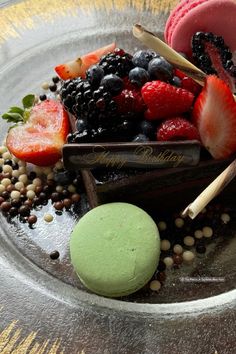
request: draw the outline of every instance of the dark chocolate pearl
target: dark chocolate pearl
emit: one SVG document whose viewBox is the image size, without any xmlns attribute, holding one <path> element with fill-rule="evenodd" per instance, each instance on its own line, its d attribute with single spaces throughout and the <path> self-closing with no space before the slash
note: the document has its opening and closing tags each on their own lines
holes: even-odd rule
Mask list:
<svg viewBox="0 0 236 354">
<path fill-rule="evenodd" d="M 22 205 L 19 209 L 19 214 L 22 216 L 29 216 L 30 214 L 30 210 L 29 206 L 25 205 Z"/>
<path fill-rule="evenodd" d="M 200 243 L 200 241 L 196 246 L 196 252 L 202 254 L 204 254 L 206 251 L 206 245 L 205 247 L 204 243 Z"/>
<path fill-rule="evenodd" d="M 7 192 L 6 190 L 2 192 L 2 196 L 5 200 L 9 198 L 10 196 L 9 192 Z"/>
<path fill-rule="evenodd" d="M 11 207 L 9 210 L 9 215 L 12 217 L 16 216 L 18 213 L 18 209 L 15 207 Z"/>
<path fill-rule="evenodd" d="M 13 199 L 11 202 L 12 207 L 14 207 L 19 208 L 21 205 L 21 201 L 17 199 Z"/>
<path fill-rule="evenodd" d="M 52 192 L 52 188 L 48 185 L 44 185 L 46 186 L 43 186 L 42 192 L 46 194 L 47 195 L 48 195 Z"/>
<path fill-rule="evenodd" d="M 11 207 L 11 203 L 9 202 L 4 201 L 1 205 L 1 210 L 4 212 L 8 212 L 9 211 Z"/>
<path fill-rule="evenodd" d="M 166 276 L 165 272 L 158 272 L 156 278 L 158 280 L 161 282 L 164 282 L 166 278 Z"/>
<path fill-rule="evenodd" d="M 37 221 L 37 216 L 35 215 L 30 215 L 28 219 L 28 223 L 31 225 L 35 224 Z"/>
<path fill-rule="evenodd" d="M 55 92 L 57 89 L 57 85 L 55 84 L 50 84 L 49 87 L 49 89 L 51 92 Z"/>
<path fill-rule="evenodd" d="M 65 207 L 64 206 L 63 202 L 59 201 L 58 201 L 53 204 L 55 209 L 57 210 L 61 210 Z"/>
<path fill-rule="evenodd" d="M 0 205 L 6 200 L 1 196 L 0 199 Z"/>
<path fill-rule="evenodd" d="M 71 199 L 74 203 L 79 202 L 81 198 L 79 194 L 78 193 L 74 193 L 73 195 L 72 193 Z"/>
<path fill-rule="evenodd" d="M 70 196 L 70 192 L 69 191 L 65 189 L 66 190 L 61 191 L 63 192 L 61 193 L 64 198 L 66 198 Z"/>
<path fill-rule="evenodd" d="M 67 198 L 66 197 L 63 201 L 63 205 L 64 205 L 66 209 L 67 207 L 67 209 L 71 207 L 72 203 L 71 199 Z"/>
<path fill-rule="evenodd" d="M 173 259 L 175 265 L 179 265 L 182 264 L 183 260 L 182 256 L 180 255 L 175 255 L 174 254 Z"/>
<path fill-rule="evenodd" d="M 4 161 L 4 165 L 8 165 L 12 166 L 13 162 L 11 161 L 13 160 L 7 159 Z"/>
<path fill-rule="evenodd" d="M 39 194 L 40 201 L 41 200 L 43 203 L 46 199 L 47 201 L 47 197 L 46 193 L 42 192 Z"/>
<path fill-rule="evenodd" d="M 50 254 L 50 258 L 54 260 L 59 258 L 60 255 L 58 251 L 54 250 L 56 251 L 51 252 Z"/>
<path fill-rule="evenodd" d="M 24 201 L 24 205 L 26 205 L 30 207 L 31 208 L 33 204 L 33 201 L 30 199 L 28 199 Z"/>
<path fill-rule="evenodd" d="M 42 191 L 42 186 L 36 186 L 35 188 L 35 192 L 37 195 L 41 193 Z"/>
<path fill-rule="evenodd" d="M 41 205 L 41 201 L 39 197 L 35 197 L 33 200 L 34 207 L 35 206 L 40 206 Z"/>
<path fill-rule="evenodd" d="M 61 79 L 57 76 L 54 76 L 52 79 L 53 83 L 58 83 L 60 80 Z"/>
<path fill-rule="evenodd" d="M 54 192 L 53 194 L 52 192 L 51 199 L 53 202 L 57 202 L 60 201 L 61 197 L 60 199 L 60 194 L 58 192 Z"/>
<path fill-rule="evenodd" d="M 34 171 L 31 171 L 28 176 L 29 180 L 33 180 L 34 179 L 38 176 L 37 175 Z"/>
<path fill-rule="evenodd" d="M 13 185 L 18 182 L 18 178 L 17 177 L 13 177 L 12 176 L 11 181 Z"/>
<path fill-rule="evenodd" d="M 160 271 L 158 272 L 162 272 L 165 271 L 166 267 L 165 263 L 161 260 L 160 259 L 157 269 Z"/>
<path fill-rule="evenodd" d="M 45 101 L 47 98 L 48 97 L 44 94 L 43 94 L 39 96 L 40 101 Z"/>
<path fill-rule="evenodd" d="M 15 170 L 19 169 L 19 165 L 16 161 L 12 166 L 12 169 Z"/>
</svg>

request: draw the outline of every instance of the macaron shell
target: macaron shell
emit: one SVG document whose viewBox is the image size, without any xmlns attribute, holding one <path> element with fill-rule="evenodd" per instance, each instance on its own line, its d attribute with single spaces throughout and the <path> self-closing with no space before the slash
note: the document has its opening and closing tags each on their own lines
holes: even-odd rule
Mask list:
<svg viewBox="0 0 236 354">
<path fill-rule="evenodd" d="M 197 6 L 191 10 L 176 24 L 169 43 L 176 51 L 183 52 L 189 55 L 191 54 L 191 39 L 194 34 L 199 31 L 208 32 L 212 32 L 219 36 L 223 36 L 225 42 L 230 48 L 232 52 L 236 49 L 236 38 L 234 34 L 236 13 L 236 2 L 233 0 L 209 0 Z"/>
<path fill-rule="evenodd" d="M 116 297 L 130 294 L 143 287 L 150 279 L 155 271 L 158 264 L 160 252 L 160 242 L 159 233 L 156 224 L 148 214 L 141 209 L 133 205 L 126 203 L 109 203 L 93 209 L 84 216 L 75 227 L 72 233 L 70 243 L 71 261 L 80 279 L 85 286 L 92 291 L 103 296 Z"/>
<path fill-rule="evenodd" d="M 166 43 L 170 44 L 172 35 L 175 29 L 175 27 L 182 18 L 191 10 L 197 6 L 207 1 L 208 0 L 182 0 L 172 11 L 166 23 L 164 34 L 164 36 Z"/>
</svg>

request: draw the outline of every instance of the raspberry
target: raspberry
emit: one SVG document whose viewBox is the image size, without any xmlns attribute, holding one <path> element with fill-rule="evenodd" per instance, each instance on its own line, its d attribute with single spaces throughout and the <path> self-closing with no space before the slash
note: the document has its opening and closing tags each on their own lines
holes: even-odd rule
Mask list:
<svg viewBox="0 0 236 354">
<path fill-rule="evenodd" d="M 175 76 L 179 77 L 179 78 L 181 81 L 181 88 L 185 89 L 191 92 L 196 96 L 200 93 L 201 89 L 201 86 L 197 83 L 191 78 L 187 76 L 182 72 L 180 70 L 176 69 L 175 72 Z"/>
<path fill-rule="evenodd" d="M 171 141 L 184 140 L 200 140 L 198 131 L 196 127 L 191 123 L 187 120 L 181 117 L 177 117 L 175 118 L 171 118 L 166 120 L 162 122 L 157 131 L 157 140 L 160 141 L 168 141 L 173 140 Z"/>
<path fill-rule="evenodd" d="M 141 92 L 143 99 L 149 110 L 146 114 L 146 119 L 160 119 L 178 115 L 188 111 L 191 107 L 194 99 L 194 95 L 190 92 L 184 89 L 176 87 L 170 84 L 160 81 L 154 81 L 146 83 L 142 88 Z"/>
<path fill-rule="evenodd" d="M 133 90 L 125 89 L 120 93 L 120 94 L 114 97 L 113 98 L 117 105 L 119 113 L 125 114 L 130 112 L 139 113 L 143 112 L 146 108 L 141 95 L 139 91 L 134 89 Z"/>
</svg>

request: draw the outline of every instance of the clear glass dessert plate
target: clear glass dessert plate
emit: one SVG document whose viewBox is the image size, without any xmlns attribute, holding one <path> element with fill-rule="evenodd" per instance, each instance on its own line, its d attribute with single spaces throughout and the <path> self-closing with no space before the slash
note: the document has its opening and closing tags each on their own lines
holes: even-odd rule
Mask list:
<svg viewBox="0 0 236 354">
<path fill-rule="evenodd" d="M 31 333 L 39 331 L 35 339 L 41 346 L 47 339 L 53 344 L 59 338 L 58 352 L 64 348 L 64 353 L 75 353 L 83 351 L 87 353 L 182 353 L 196 353 L 234 353 L 234 334 L 236 293 L 234 289 L 236 283 L 235 260 L 234 254 L 236 221 L 227 230 L 226 240 L 222 234 L 204 256 L 199 258 L 193 267 L 185 267 L 169 273 L 164 287 L 158 295 L 153 294 L 147 297 L 139 294 L 123 299 L 114 300 L 103 298 L 87 292 L 80 283 L 74 273 L 70 264 L 68 252 L 68 242 L 71 231 L 75 223 L 89 208 L 85 196 L 78 210 L 57 215 L 49 204 L 37 211 L 38 221 L 35 227 L 31 229 L 27 224 L 8 220 L 1 215 L 0 260 L 1 267 L 0 282 L 0 332 L 17 319 L 19 327 L 24 329 L 19 340 L 14 342 L 15 348 Z M 90 2 L 75 0 L 43 0 L 39 2 L 31 0 L 17 2 L 9 1 L 0 3 L 0 113 L 5 112 L 10 106 L 19 104 L 22 97 L 29 93 L 41 93 L 41 83 L 53 77 L 53 67 L 59 63 L 90 51 L 114 41 L 121 47 L 132 53 L 138 48 L 143 48 L 132 35 L 132 25 L 138 21 L 155 33 L 161 36 L 169 10 L 177 1 L 99 1 Z M 185 206 L 184 194 L 194 196 L 206 182 L 200 179 L 196 185 L 191 184 L 182 186 L 178 185 L 174 190 L 168 189 L 160 195 L 156 203 L 163 206 L 165 211 L 180 210 Z M 230 188 L 223 194 L 220 201 L 234 208 L 233 194 L 236 187 L 233 183 Z M 216 278 L 217 281 L 202 283 L 180 281 L 185 277 L 200 275 L 206 278 Z M 55 215 L 53 223 L 47 225 L 43 220 L 43 214 L 47 211 Z M 57 249 L 60 253 L 60 260 L 50 260 L 49 253 Z M 0 137 L 3 141 L 8 126 L 1 120 Z M 8 342 L 2 343 L 0 335 L 0 349 Z M 227 329 L 223 325 L 227 320 Z"/>
</svg>

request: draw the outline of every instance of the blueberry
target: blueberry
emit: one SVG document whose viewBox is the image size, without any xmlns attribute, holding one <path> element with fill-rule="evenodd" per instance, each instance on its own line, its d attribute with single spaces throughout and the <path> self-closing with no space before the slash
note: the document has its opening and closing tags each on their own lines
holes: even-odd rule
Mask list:
<svg viewBox="0 0 236 354">
<path fill-rule="evenodd" d="M 104 76 L 104 72 L 100 65 L 93 65 L 87 70 L 86 75 L 86 77 L 89 82 L 92 86 L 97 88 L 100 84 L 101 81 Z"/>
<path fill-rule="evenodd" d="M 179 87 L 181 87 L 181 79 L 179 77 L 175 76 L 171 79 L 170 83 L 174 86 Z"/>
<path fill-rule="evenodd" d="M 139 134 L 135 136 L 132 141 L 135 142 L 146 142 L 151 140 L 146 136 L 147 135 L 142 134 Z"/>
<path fill-rule="evenodd" d="M 117 95 L 122 91 L 123 87 L 123 81 L 119 76 L 112 74 L 111 74 L 104 76 L 104 77 L 101 82 L 101 85 L 103 85 L 105 89 L 109 92 L 114 95 Z"/>
<path fill-rule="evenodd" d="M 162 57 L 160 57 L 152 59 L 148 65 L 148 71 L 151 78 L 152 79 L 154 80 L 169 81 L 172 79 L 173 75 L 173 66 Z"/>
<path fill-rule="evenodd" d="M 139 67 L 137 67 L 133 69 L 129 72 L 129 79 L 131 83 L 136 85 L 140 87 L 142 87 L 149 79 L 149 75 L 147 71 L 143 68 Z"/>
<path fill-rule="evenodd" d="M 78 119 L 76 122 L 76 130 L 79 132 L 83 132 L 87 127 L 87 123 L 86 119 Z"/>
<path fill-rule="evenodd" d="M 140 126 L 141 135 L 145 135 L 146 136 L 152 140 L 153 140 L 154 137 L 156 132 L 156 128 L 154 124 L 151 122 L 146 120 L 142 120 L 144 121 L 141 121 Z"/>
<path fill-rule="evenodd" d="M 154 51 L 148 50 L 138 50 L 134 55 L 132 59 L 133 64 L 138 67 L 145 68 L 143 69 L 148 69 L 148 65 L 150 61 L 154 58 L 158 56 Z"/>
</svg>

